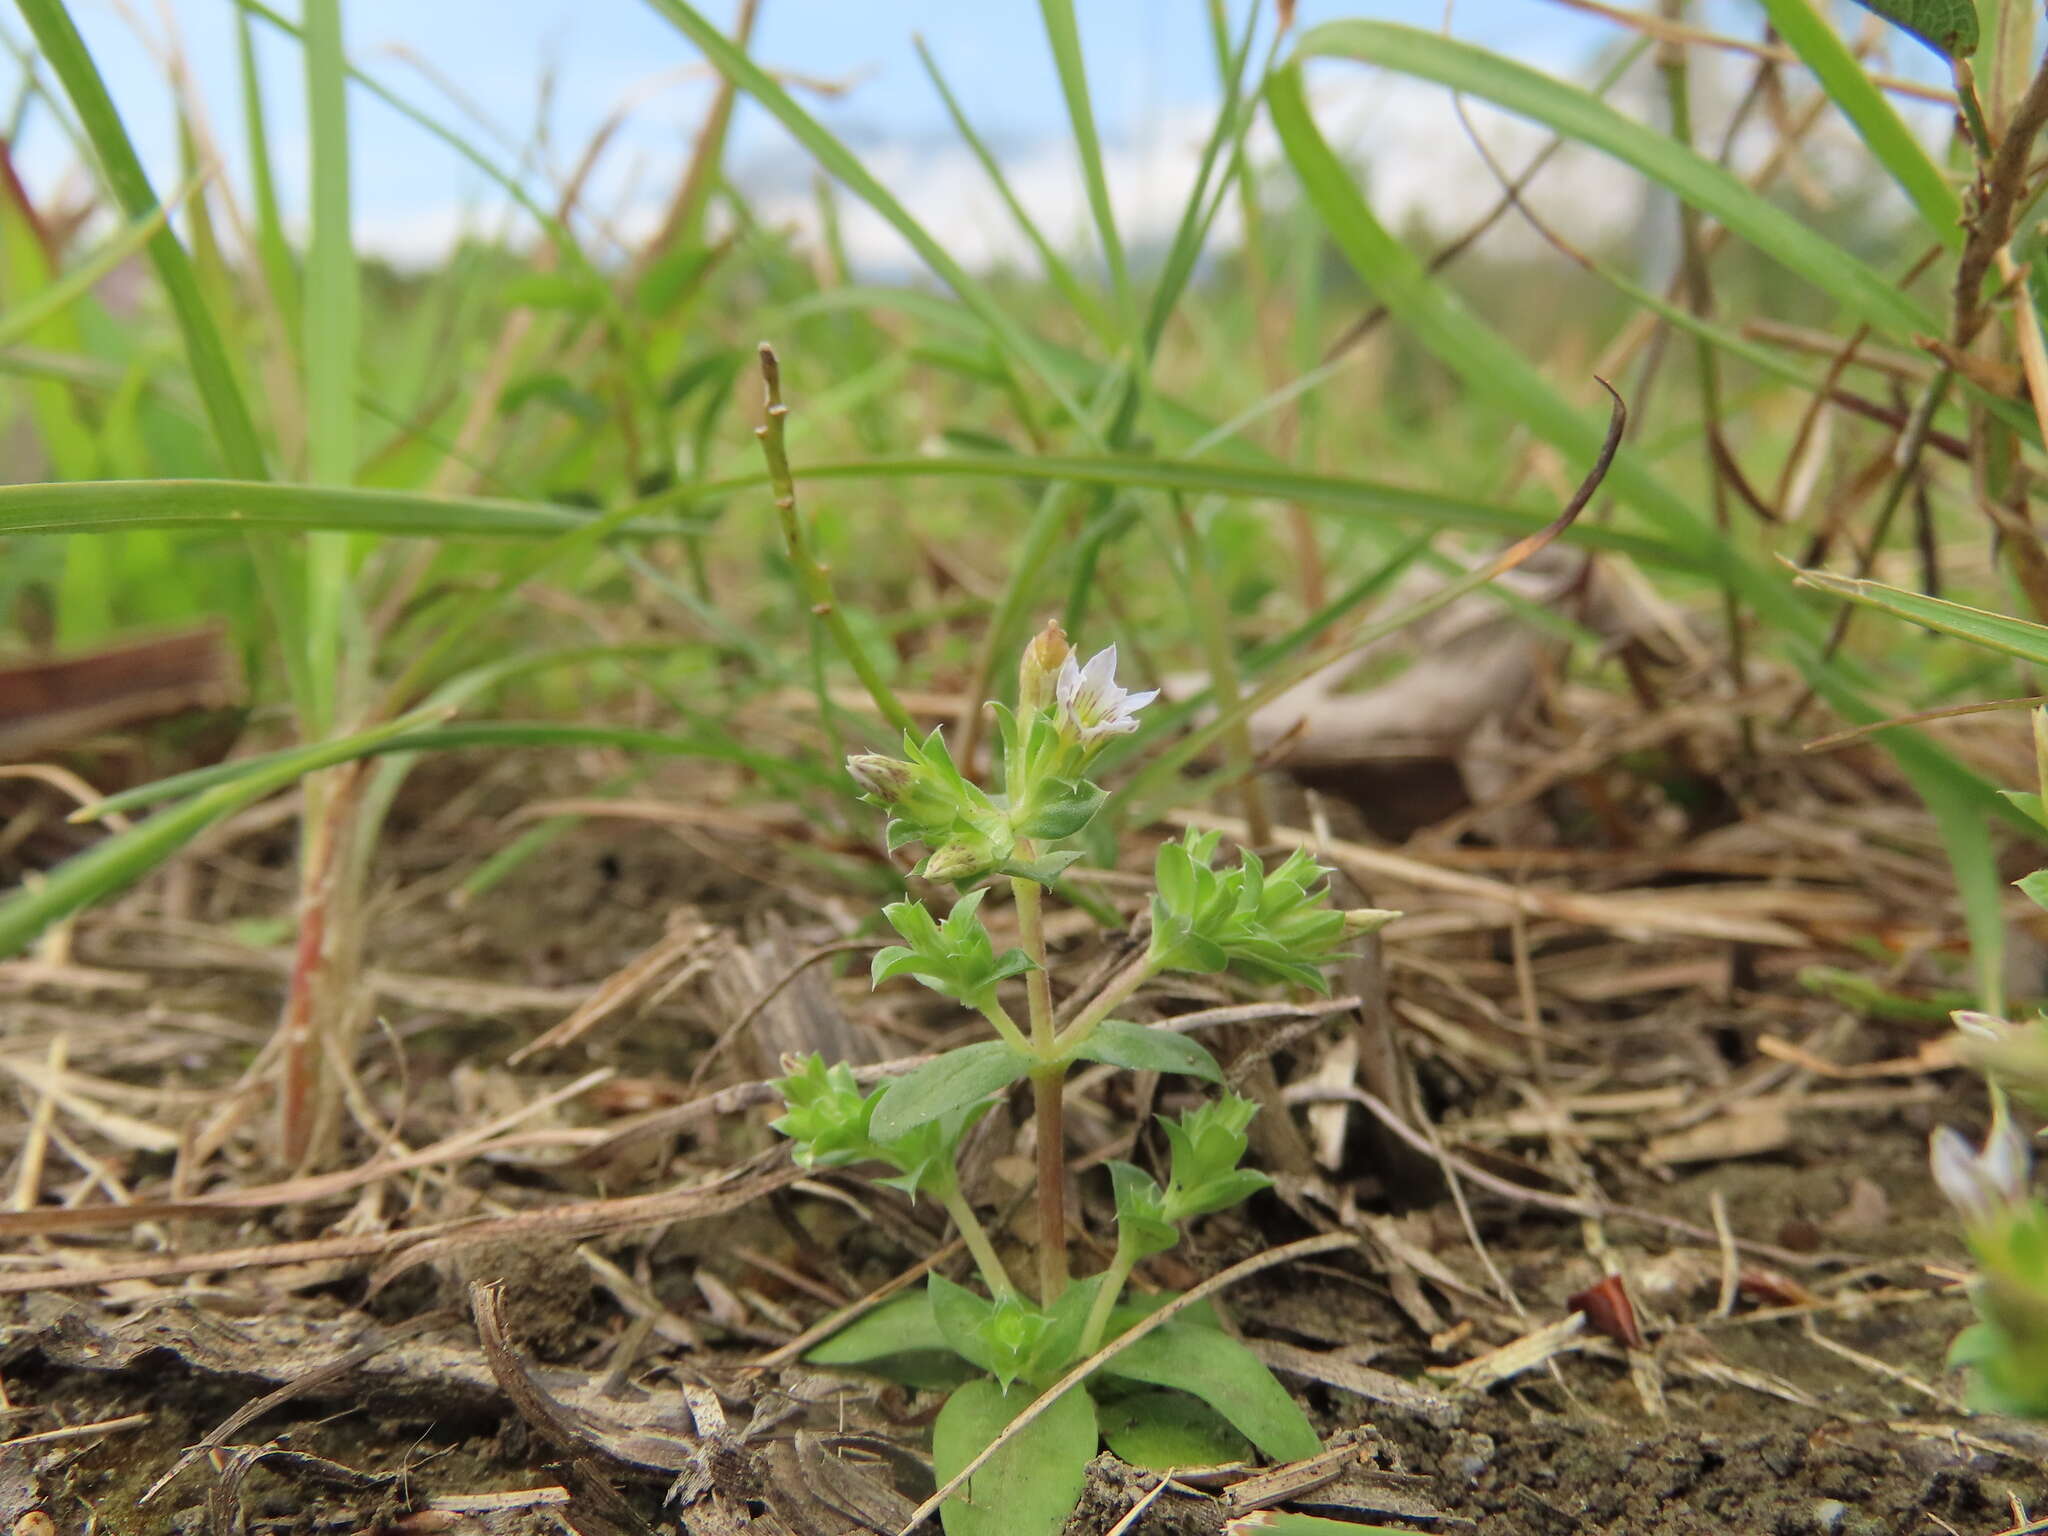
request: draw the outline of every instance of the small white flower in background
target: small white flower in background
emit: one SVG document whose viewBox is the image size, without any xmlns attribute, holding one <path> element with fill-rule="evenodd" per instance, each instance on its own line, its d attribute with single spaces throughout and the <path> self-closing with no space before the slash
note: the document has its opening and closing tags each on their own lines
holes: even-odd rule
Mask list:
<svg viewBox="0 0 2048 1536">
<path fill-rule="evenodd" d="M 1117 659 L 1117 647 L 1113 644 L 1098 652 L 1082 666 L 1071 651 L 1061 664 L 1056 691 L 1057 723 L 1062 735 L 1089 746 L 1109 736 L 1132 733 L 1137 729 L 1136 712 L 1158 697 L 1158 689 L 1133 694 L 1118 685 L 1114 676 Z"/>
<path fill-rule="evenodd" d="M 2030 1154 L 2024 1136 L 2001 1115 L 1997 1117 L 1981 1151 L 1973 1148 L 1964 1136 L 1947 1125 L 1936 1128 L 1930 1140 L 1930 1164 L 1938 1187 L 1969 1223 L 1983 1222 L 2027 1198 L 2031 1167 Z"/>
</svg>

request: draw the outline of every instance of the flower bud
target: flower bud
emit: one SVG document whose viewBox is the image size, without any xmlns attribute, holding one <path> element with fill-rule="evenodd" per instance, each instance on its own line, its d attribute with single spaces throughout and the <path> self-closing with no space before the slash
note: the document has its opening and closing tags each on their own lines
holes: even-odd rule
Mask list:
<svg viewBox="0 0 2048 1536">
<path fill-rule="evenodd" d="M 916 766 L 902 760 L 875 754 L 859 754 L 847 757 L 845 765 L 849 775 L 868 798 L 880 804 L 894 806 L 907 798 L 918 777 Z"/>
<path fill-rule="evenodd" d="M 1057 621 L 1053 619 L 1029 642 L 1021 658 L 1019 672 L 1019 715 L 1045 711 L 1054 702 L 1058 675 L 1070 652 L 1068 641 Z"/>
<path fill-rule="evenodd" d="M 922 872 L 925 878 L 936 882 L 953 881 L 969 877 L 990 867 L 990 861 L 985 854 L 962 843 L 953 843 L 934 850 L 927 860 Z"/>
</svg>

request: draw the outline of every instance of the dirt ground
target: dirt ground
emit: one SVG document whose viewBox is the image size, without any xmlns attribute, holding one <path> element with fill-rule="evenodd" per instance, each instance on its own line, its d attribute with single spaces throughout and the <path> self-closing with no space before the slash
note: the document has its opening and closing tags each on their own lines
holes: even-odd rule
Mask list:
<svg viewBox="0 0 2048 1536">
<path fill-rule="evenodd" d="M 264 1161 L 260 1104 L 197 1150 L 256 1062 L 282 997 L 285 851 L 273 829 L 222 842 L 191 888 L 143 890 L 83 924 L 68 958 L 0 968 L 1 1059 L 18 1090 L 1 1131 L 12 1165 L 39 1158 L 0 1247 L 0 1529 L 22 1533 L 734 1531 L 889 1531 L 932 1486 L 926 1454 L 935 1395 L 811 1368 L 784 1345 L 941 1247 L 936 1217 L 841 1174 L 798 1182 L 779 1156 L 757 1082 L 806 1042 L 877 1062 L 944 1042 L 943 1020 L 904 991 L 869 994 L 845 885 L 754 829 L 620 816 L 584 820 L 486 894 L 458 903 L 454 883 L 506 837 L 500 783 L 407 801 L 368 948 L 379 1023 L 363 1039 L 347 1122 L 319 1175 L 286 1176 Z M 1924 1171 L 1931 1126 L 1981 1124 L 1981 1087 L 1924 1052 L 1943 1032 L 1934 992 L 1956 974 L 1930 913 L 1941 877 L 1921 846 L 1859 864 L 1765 835 L 1697 846 L 1685 874 L 1567 858 L 1527 882 L 1664 914 L 1636 933 L 1535 909 L 1518 925 L 1387 875 L 1368 894 L 1414 914 L 1378 954 L 1338 978 L 1339 1009 L 1296 1008 L 1209 1037 L 1236 1050 L 1293 1107 L 1295 1172 L 1140 1276 L 1168 1288 L 1317 1231 L 1354 1233 L 1356 1248 L 1263 1272 L 1226 1297 L 1224 1312 L 1299 1394 L 1333 1452 L 1281 1507 L 1423 1531 L 1975 1536 L 2022 1529 L 2048 1497 L 2048 1432 L 1967 1413 L 1944 1352 L 1969 1318 L 1961 1244 Z M 1261 1497 L 1243 1470 L 1169 1485 L 1102 1457 L 1071 1532 L 1215 1532 Z M 1391 1020 L 1448 1165 L 1392 1143 L 1354 1087 Z M 1070 1121 L 1081 1219 L 1106 1229 L 1097 1149 L 1128 1145 L 1137 1088 L 1121 1079 L 1095 1088 Z M 1031 1177 L 1014 1121 L 998 1113 L 976 1154 L 976 1198 L 999 1219 Z M 582 1009 L 593 993 L 618 1005 L 568 1044 L 506 1059 Z M 1239 1004 L 1249 996 L 1196 985 L 1159 996 L 1161 1013 Z M 1574 1299 L 1619 1275 L 1638 1332 Z M 1815 965 L 1876 980 L 1889 997 L 1856 1004 Z M 1797 942 L 1717 937 L 1721 921 L 1789 926 Z M 1085 976 L 1094 939 L 1057 929 Z"/>
</svg>

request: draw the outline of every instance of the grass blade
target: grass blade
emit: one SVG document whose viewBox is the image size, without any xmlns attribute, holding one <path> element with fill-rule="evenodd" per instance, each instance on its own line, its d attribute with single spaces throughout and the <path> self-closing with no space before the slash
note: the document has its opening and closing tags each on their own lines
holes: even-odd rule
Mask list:
<svg viewBox="0 0 2048 1536">
<path fill-rule="evenodd" d="M 1868 579 L 1850 578 L 1823 571 L 1800 571 L 1798 583 L 1964 640 L 1979 647 L 2022 659 L 2036 666 L 2048 666 L 2048 626 L 1961 604 Z"/>
<path fill-rule="evenodd" d="M 246 399 L 233 371 L 225 343 L 205 303 L 190 258 L 172 230 L 166 224 L 154 231 L 147 244 L 150 259 L 175 315 L 191 369 L 226 469 L 237 478 L 260 479 L 267 475 L 264 453 Z M 20 0 L 20 8 L 41 50 L 62 83 L 93 146 L 103 174 L 119 206 L 131 222 L 146 219 L 161 207 L 103 80 L 61 0 Z"/>
<path fill-rule="evenodd" d="M 351 237 L 350 161 L 340 0 L 304 0 L 305 64 L 310 136 L 311 232 L 304 291 L 304 320 L 308 477 L 321 486 L 347 486 L 354 478 L 357 458 L 355 397 L 360 299 L 357 265 Z M 344 674 L 343 637 L 354 628 L 347 536 L 318 534 L 309 543 L 305 590 L 310 697 L 298 700 L 305 737 L 324 734 L 340 709 L 352 709 L 357 689 Z"/>
<path fill-rule="evenodd" d="M 649 5 L 687 37 L 704 58 L 775 117 L 829 173 L 870 206 L 902 236 L 926 265 L 960 297 L 998 343 L 1038 376 L 1073 421 L 1085 429 L 1089 417 L 1034 338 L 1014 320 L 1006 308 L 946 250 L 870 172 L 844 144 L 798 104 L 786 89 L 683 0 L 646 0 Z"/>
<path fill-rule="evenodd" d="M 62 863 L 37 884 L 0 901 L 0 958 L 25 950 L 50 925 L 125 888 L 154 870 L 210 825 L 294 783 L 305 773 L 359 756 L 374 742 L 394 737 L 418 724 L 417 719 L 406 719 L 351 737 L 275 755 L 261 770 L 210 788 Z"/>
<path fill-rule="evenodd" d="M 1127 331 L 1135 322 L 1135 302 L 1126 254 L 1117 225 L 1103 162 L 1101 146 L 1094 118 L 1076 14 L 1072 0 L 1041 0 L 1040 8 L 1049 44 L 1053 53 L 1084 178 L 1089 205 L 1109 274 L 1118 312 Z"/>
<path fill-rule="evenodd" d="M 1294 75 L 1302 61 L 1318 57 L 1341 57 L 1432 80 L 1532 120 L 1609 155 L 1664 186 L 1836 300 L 1851 315 L 1896 338 L 1941 331 L 1935 318 L 1885 277 L 1766 200 L 1720 166 L 1654 130 L 1629 119 L 1585 91 L 1473 45 L 1430 32 L 1391 23 L 1355 20 L 1326 23 L 1305 33 L 1296 49 L 1296 66 L 1273 77 L 1278 82 Z"/>
<path fill-rule="evenodd" d="M 545 504 L 377 490 L 335 489 L 256 482 L 188 480 L 137 480 L 0 486 L 0 534 L 80 534 L 147 528 L 234 531 L 327 530 L 414 536 L 533 538 L 572 532 L 599 520 L 586 510 Z M 622 522 L 618 532 L 632 537 L 675 534 L 673 520 L 658 527 Z"/>
<path fill-rule="evenodd" d="M 1016 224 L 1035 250 L 1049 279 L 1098 340 L 1108 344 L 1112 337 L 1109 319 L 1094 296 L 1077 278 L 1069 265 L 1047 239 L 1014 192 L 1005 171 L 970 122 L 921 36 L 913 40 L 917 54 L 951 118 L 954 129 L 975 157 Z"/>
<path fill-rule="evenodd" d="M 1932 235 L 1946 245 L 1960 247 L 1964 239 L 1960 198 L 1917 137 L 1913 135 L 1829 23 L 1808 0 L 1763 0 L 1764 10 L 1781 39 L 1798 54 L 1874 156 L 1912 202 Z"/>
</svg>

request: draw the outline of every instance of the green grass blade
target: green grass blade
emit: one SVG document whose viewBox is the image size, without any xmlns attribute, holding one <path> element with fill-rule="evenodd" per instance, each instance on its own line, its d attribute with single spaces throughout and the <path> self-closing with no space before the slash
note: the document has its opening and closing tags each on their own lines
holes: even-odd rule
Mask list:
<svg viewBox="0 0 2048 1536">
<path fill-rule="evenodd" d="M 1490 400 L 1576 463 L 1592 463 L 1600 435 L 1589 419 L 1556 394 L 1532 365 L 1433 280 L 1417 258 L 1381 226 L 1313 122 L 1298 65 L 1270 76 L 1267 93 L 1272 119 L 1296 173 L 1330 236 L 1380 299 L 1476 396 Z M 1867 697 L 1868 684 L 1845 658 L 1826 656 L 1817 618 L 1776 575 L 1731 550 L 1695 510 L 1624 451 L 1612 465 L 1607 489 L 1647 514 L 1674 547 L 1691 552 L 1700 573 L 1732 587 L 1772 630 L 1822 698 L 1852 723 L 1873 723 L 1883 714 Z M 1903 728 L 1887 733 L 1887 746 L 1918 783 L 1939 784 L 1965 800 L 2008 814 L 1992 787 L 1919 732 Z"/>
<path fill-rule="evenodd" d="M 277 200 L 264 102 L 249 12 L 238 7 L 235 16 L 244 123 L 258 255 L 277 310 L 285 321 L 287 347 L 296 354 L 301 342 L 298 273 L 291 247 L 285 234 Z"/>
<path fill-rule="evenodd" d="M 360 733 L 320 747 L 317 758 L 305 748 L 287 749 L 174 775 L 136 787 L 97 803 L 75 819 L 84 821 L 255 780 L 274 785 L 281 769 L 298 765 L 283 782 L 314 768 L 385 755 L 472 749 L 500 750 L 599 746 L 666 755 L 714 759 L 750 765 L 757 756 L 730 742 L 713 737 L 685 736 L 619 727 L 569 725 L 544 722 L 484 721 L 419 728 L 422 716 L 441 711 L 414 712 L 399 722 L 402 729 Z"/>
<path fill-rule="evenodd" d="M 1244 100 L 1244 75 L 1249 62 L 1260 6 L 1248 7 L 1243 37 L 1234 52 L 1228 50 L 1227 38 L 1218 45 L 1226 50 L 1222 72 L 1226 92 L 1198 166 L 1198 171 L 1150 298 L 1142 341 L 1143 355 L 1153 357 L 1194 270 L 1214 220 L 1228 194 L 1228 177 L 1211 188 L 1221 154 L 1228 147 L 1234 160 L 1243 164 L 1243 142 L 1255 116 L 1255 104 Z"/>
<path fill-rule="evenodd" d="M 1094 295 L 1077 279 L 1071 267 L 1046 238 L 1015 193 L 999 161 L 987 147 L 956 98 L 921 36 L 913 40 L 917 54 L 951 118 L 956 132 L 975 157 L 1015 223 L 1035 250 L 1049 279 L 1097 339 L 1109 345 L 1112 335 L 1109 319 Z"/>
<path fill-rule="evenodd" d="M 2019 658 L 2037 666 L 2048 666 L 2048 626 L 1969 606 L 1871 580 L 1846 577 L 1823 571 L 1800 571 L 1799 583 L 1963 640 L 1979 647 Z"/>
<path fill-rule="evenodd" d="M 340 0 L 304 0 L 304 50 L 310 135 L 311 233 L 306 272 L 304 319 L 308 477 L 318 485 L 340 487 L 353 482 L 357 463 L 355 403 L 360 306 L 357 264 L 351 237 L 351 188 L 345 67 Z M 308 668 L 314 697 L 300 701 L 307 736 L 324 733 L 354 690 L 343 675 L 343 639 L 351 627 L 349 549 L 346 535 L 322 534 L 310 540 L 306 577 Z"/>
<path fill-rule="evenodd" d="M 234 531 L 326 530 L 413 536 L 532 538 L 572 532 L 599 521 L 586 510 L 545 504 L 361 489 L 337 489 L 238 481 L 158 480 L 52 483 L 0 487 L 0 534 L 79 534 L 146 528 Z M 675 534 L 677 524 L 637 525 L 621 519 L 616 531 L 636 537 Z"/>
<path fill-rule="evenodd" d="M 263 768 L 229 783 L 220 783 L 62 863 L 38 883 L 0 901 L 0 957 L 16 954 L 28 947 L 50 925 L 127 887 L 162 864 L 206 827 L 292 784 L 305 773 L 359 756 L 380 740 L 387 740 L 418 724 L 408 719 L 342 740 L 274 755 Z"/>
<path fill-rule="evenodd" d="M 1104 168 L 1101 145 L 1094 118 L 1076 12 L 1072 0 L 1041 0 L 1041 15 L 1058 72 L 1100 246 L 1109 273 L 1117 310 L 1128 333 L 1135 320 L 1135 301 L 1128 264 Z"/>
<path fill-rule="evenodd" d="M 188 181 L 165 205 L 126 225 L 96 250 L 30 298 L 9 307 L 0 317 L 0 347 L 12 346 L 30 337 L 43 323 L 89 293 L 108 274 L 132 256 L 163 227 L 170 211 L 199 187 L 198 179 Z"/>
<path fill-rule="evenodd" d="M 1431 80 L 1537 122 L 1627 164 L 1668 189 L 1840 303 L 1850 315 L 1893 337 L 1940 332 L 1936 317 L 1898 290 L 1897 285 L 1756 193 L 1728 171 L 1659 132 L 1627 118 L 1591 94 L 1481 48 L 1442 35 L 1392 23 L 1352 20 L 1324 24 L 1305 33 L 1297 47 L 1295 68 L 1275 75 L 1275 82 L 1292 79 L 1301 61 L 1319 57 L 1344 58 Z"/>
<path fill-rule="evenodd" d="M 924 478 L 1073 483 L 1108 489 L 1153 490 L 1245 500 L 1295 500 L 1338 516 L 1382 526 L 1415 524 L 1513 536 L 1531 534 L 1550 520 L 1550 514 L 1447 495 L 1384 482 L 1222 462 L 1079 455 L 951 454 L 808 463 L 801 472 L 806 481 L 900 482 Z M 1663 568 L 1700 573 L 1698 547 L 1660 534 L 1580 523 L 1566 537 L 1586 547 L 1615 551 Z M 641 511 L 721 501 L 766 485 L 764 474 L 723 479 L 666 493 L 640 504 Z M 5 489 L 0 487 L 0 531 L 5 531 Z"/>
<path fill-rule="evenodd" d="M 190 258 L 167 224 L 154 232 L 147 244 L 150 259 L 177 320 L 190 367 L 226 468 L 231 475 L 252 480 L 267 476 L 264 453 L 244 395 L 234 375 L 227 346 L 204 301 Z M 43 55 L 59 78 L 93 146 L 103 174 L 118 205 L 130 222 L 148 218 L 160 205 L 103 80 L 61 0 L 20 0 L 20 9 Z"/>
<path fill-rule="evenodd" d="M 1845 45 L 1831 24 L 1806 0 L 1763 0 L 1764 9 L 1777 33 L 1802 59 L 1839 110 L 1846 116 L 1871 153 L 1908 197 L 1935 238 L 1957 248 L 1963 241 L 1961 200 L 1942 172 Z"/>
<path fill-rule="evenodd" d="M 901 235 L 928 267 L 958 295 L 1003 349 L 1039 377 L 1074 422 L 1085 427 L 1088 416 L 1040 345 L 984 286 L 960 265 L 838 138 L 801 107 L 786 89 L 683 0 L 646 0 L 649 5 L 687 37 L 704 58 L 775 117 L 826 170 L 871 207 Z"/>
</svg>

